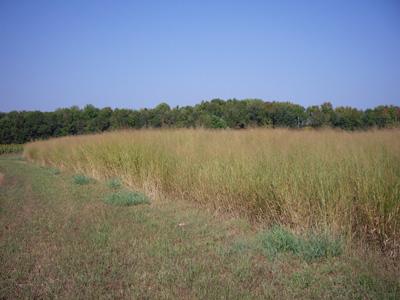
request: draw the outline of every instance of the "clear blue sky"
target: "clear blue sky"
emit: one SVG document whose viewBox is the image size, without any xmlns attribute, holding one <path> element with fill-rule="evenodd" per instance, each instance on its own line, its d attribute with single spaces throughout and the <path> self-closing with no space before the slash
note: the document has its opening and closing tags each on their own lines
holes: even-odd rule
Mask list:
<svg viewBox="0 0 400 300">
<path fill-rule="evenodd" d="M 329 99 L 334 106 L 348 105 L 364 108 L 384 104 L 400 104 L 400 0 L 348 1 L 151 1 L 36 1 L 0 0 L 0 111 L 40 109 L 47 110 L 91 103 L 99 107 L 105 106 L 134 108 L 151 107 L 164 101 L 172 105 L 190 105 L 217 97 L 224 98 L 243 98 L 252 97 L 280 101 L 287 100 L 304 105 L 319 104 Z"/>
</svg>

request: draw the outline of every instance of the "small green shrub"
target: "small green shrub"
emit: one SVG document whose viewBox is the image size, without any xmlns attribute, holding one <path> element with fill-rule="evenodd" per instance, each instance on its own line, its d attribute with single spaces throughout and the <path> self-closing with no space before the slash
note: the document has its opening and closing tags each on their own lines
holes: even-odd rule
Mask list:
<svg viewBox="0 0 400 300">
<path fill-rule="evenodd" d="M 265 251 L 265 252 L 271 256 L 275 256 L 277 254 L 281 252 L 289 252 L 293 254 L 298 254 L 300 250 L 299 239 L 295 235 L 288 231 L 282 227 L 276 226 L 269 230 L 261 234 L 261 241 L 262 247 Z"/>
<path fill-rule="evenodd" d="M 280 253 L 290 253 L 307 261 L 310 261 L 322 258 L 332 257 L 341 255 L 342 251 L 342 243 L 340 239 L 332 239 L 328 234 L 310 234 L 305 237 L 297 236 L 280 226 L 276 226 L 271 229 L 260 234 L 261 247 L 268 256 L 273 257 Z"/>
<path fill-rule="evenodd" d="M 333 239 L 326 234 L 313 234 L 308 237 L 308 239 L 303 241 L 302 246 L 302 255 L 305 260 L 309 261 L 325 257 L 333 257 L 338 256 L 342 254 L 342 241 L 339 239 Z"/>
<path fill-rule="evenodd" d="M 141 193 L 123 190 L 107 195 L 105 198 L 105 202 L 112 205 L 123 206 L 127 206 L 143 204 L 148 203 L 150 202 L 148 197 Z"/>
<path fill-rule="evenodd" d="M 90 182 L 90 178 L 86 177 L 85 175 L 79 174 L 78 175 L 74 175 L 73 177 L 73 181 L 75 184 L 82 185 L 89 184 Z"/>
<path fill-rule="evenodd" d="M 107 186 L 112 189 L 118 189 L 122 187 L 122 183 L 118 178 L 114 178 L 107 181 Z"/>
</svg>

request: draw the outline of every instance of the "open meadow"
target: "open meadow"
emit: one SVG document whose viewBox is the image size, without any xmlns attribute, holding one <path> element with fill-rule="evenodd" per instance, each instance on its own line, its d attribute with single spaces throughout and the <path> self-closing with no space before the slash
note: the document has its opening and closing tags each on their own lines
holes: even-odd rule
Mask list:
<svg viewBox="0 0 400 300">
<path fill-rule="evenodd" d="M 180 130 L 138 130 L 60 138 L 24 145 L 24 154 L 7 154 L 0 157 L 0 298 L 9 299 L 42 298 L 62 298 L 205 299 L 396 299 L 400 298 L 399 226 L 400 130 L 358 132 L 257 129 L 240 131 Z"/>
<path fill-rule="evenodd" d="M 0 299 L 202 299 L 206 300 L 289 299 L 400 299 L 400 0 L 372 1 L 0 1 L 0 222 Z"/>
</svg>

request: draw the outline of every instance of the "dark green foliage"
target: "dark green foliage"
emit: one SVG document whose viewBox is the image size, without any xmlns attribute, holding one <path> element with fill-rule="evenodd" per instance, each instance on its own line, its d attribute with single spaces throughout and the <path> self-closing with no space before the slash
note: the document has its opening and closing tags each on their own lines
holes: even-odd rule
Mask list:
<svg viewBox="0 0 400 300">
<path fill-rule="evenodd" d="M 263 249 L 268 256 L 273 257 L 280 253 L 288 253 L 302 258 L 307 261 L 317 260 L 323 258 L 339 256 L 342 252 L 342 242 L 338 239 L 333 239 L 326 234 L 310 234 L 306 237 L 298 236 L 279 226 L 276 226 L 271 229 L 260 234 L 260 240 Z"/>
<path fill-rule="evenodd" d="M 225 101 L 221 99 L 214 99 L 210 101 L 204 101 L 197 105 L 171 108 L 168 104 L 162 103 L 152 109 L 133 110 L 129 109 L 112 109 L 108 107 L 100 109 L 88 104 L 82 109 L 76 106 L 60 109 L 53 112 L 27 111 L 14 111 L 7 113 L 0 113 L 0 144 L 20 144 L 34 140 L 69 135 L 101 132 L 112 129 L 131 128 L 191 128 L 195 127 L 214 128 L 222 128 L 277 127 L 301 128 L 305 126 L 320 127 L 335 127 L 348 130 L 363 129 L 372 127 L 383 128 L 399 127 L 400 123 L 400 106 L 379 106 L 373 109 L 361 110 L 349 107 L 338 107 L 334 109 L 331 103 L 327 102 L 319 106 L 306 107 L 288 102 L 268 102 L 258 99 L 247 99 L 243 100 L 231 99 Z"/>
<path fill-rule="evenodd" d="M 104 201 L 109 204 L 119 206 L 129 206 L 134 205 L 145 204 L 150 203 L 149 198 L 143 194 L 142 193 L 134 192 L 123 190 L 110 194 L 105 197 Z"/>
<path fill-rule="evenodd" d="M 331 103 L 327 102 L 325 103 L 324 103 L 320 106 L 314 106 L 308 107 L 306 111 L 308 120 L 308 125 L 315 127 L 332 126 L 333 123 L 336 115 Z"/>
<path fill-rule="evenodd" d="M 74 175 L 73 177 L 73 181 L 75 184 L 82 185 L 89 184 L 90 182 L 90 178 L 86 177 L 85 175 L 79 174 L 78 175 Z"/>
<path fill-rule="evenodd" d="M 0 144 L 0 154 L 18 153 L 23 151 L 23 145 L 17 144 Z"/>
<path fill-rule="evenodd" d="M 298 128 L 302 127 L 306 120 L 306 115 L 304 107 L 290 103 L 283 103 L 275 102 L 272 106 L 272 113 L 271 115 L 273 127 L 285 127 Z"/>
</svg>

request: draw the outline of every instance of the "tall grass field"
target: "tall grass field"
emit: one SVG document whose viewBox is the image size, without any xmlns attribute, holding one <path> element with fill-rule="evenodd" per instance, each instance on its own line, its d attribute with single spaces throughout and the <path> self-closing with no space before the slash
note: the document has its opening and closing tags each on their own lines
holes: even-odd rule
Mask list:
<svg viewBox="0 0 400 300">
<path fill-rule="evenodd" d="M 172 199 L 182 199 L 195 202 L 215 210 L 244 216 L 266 226 L 280 224 L 300 232 L 314 231 L 328 232 L 342 236 L 349 240 L 358 239 L 370 242 L 392 253 L 399 250 L 400 234 L 400 130 L 386 130 L 358 132 L 270 129 L 259 129 L 238 131 L 232 130 L 131 130 L 92 135 L 59 138 L 25 145 L 24 155 L 28 160 L 101 179 L 118 178 L 125 184 L 154 197 L 158 195 Z"/>
</svg>

